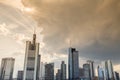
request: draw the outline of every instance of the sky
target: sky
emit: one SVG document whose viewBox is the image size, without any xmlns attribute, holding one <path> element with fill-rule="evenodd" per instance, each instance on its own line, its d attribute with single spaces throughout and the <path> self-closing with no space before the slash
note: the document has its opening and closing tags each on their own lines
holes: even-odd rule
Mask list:
<svg viewBox="0 0 120 80">
<path fill-rule="evenodd" d="M 104 61 L 109 59 L 112 60 L 114 66 L 114 70 L 120 72 L 120 57 L 119 59 L 120 53 L 120 36 L 119 38 L 120 32 L 120 22 L 119 24 L 120 16 L 120 10 L 119 12 L 120 5 L 120 1 L 118 0 L 14 0 L 12 3 L 11 0 L 0 0 L 0 54 L 0 60 L 5 57 L 14 57 L 16 60 L 15 65 L 14 76 L 15 78 L 17 74 L 17 70 L 19 70 L 23 69 L 25 50 L 25 44 L 26 40 L 32 40 L 32 35 L 34 31 L 34 28 L 36 28 L 37 40 L 40 44 L 40 53 L 42 57 L 41 61 L 46 62 L 55 62 L 55 65 L 56 69 L 59 68 L 61 61 L 64 60 L 67 64 L 68 48 L 71 46 L 76 48 L 79 52 L 79 58 L 80 66 L 88 60 L 94 60 L 96 65 L 94 66 L 96 66 L 102 62 L 100 61 Z"/>
</svg>

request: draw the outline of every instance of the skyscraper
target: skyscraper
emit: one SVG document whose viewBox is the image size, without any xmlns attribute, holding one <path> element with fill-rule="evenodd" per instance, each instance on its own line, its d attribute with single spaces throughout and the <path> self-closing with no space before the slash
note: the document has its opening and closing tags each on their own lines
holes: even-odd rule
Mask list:
<svg viewBox="0 0 120 80">
<path fill-rule="evenodd" d="M 48 63 L 50 64 L 45 64 L 45 80 L 54 80 L 54 63 Z"/>
<path fill-rule="evenodd" d="M 13 76 L 13 72 L 15 59 L 13 58 L 3 58 L 1 64 L 0 76 L 0 80 L 12 80 Z"/>
<path fill-rule="evenodd" d="M 78 50 L 77 52 L 75 48 L 69 48 L 69 52 L 68 61 L 68 72 L 69 80 L 78 80 L 79 78 L 79 59 Z"/>
<path fill-rule="evenodd" d="M 23 71 L 18 71 L 17 78 L 17 80 L 23 80 Z"/>
<path fill-rule="evenodd" d="M 40 62 L 39 47 L 39 43 L 36 43 L 36 34 L 33 34 L 33 41 L 31 42 L 32 41 L 27 41 L 26 44 L 25 58 L 24 63 L 24 67 L 23 80 L 39 80 L 39 73 L 40 69 L 39 71 L 40 66 Z"/>
<path fill-rule="evenodd" d="M 120 80 L 119 73 L 118 72 L 114 72 L 114 80 Z"/>
<path fill-rule="evenodd" d="M 61 80 L 66 80 L 66 65 L 64 61 L 62 61 L 61 68 Z"/>
<path fill-rule="evenodd" d="M 114 80 L 114 76 L 112 63 L 109 59 L 108 61 L 106 61 L 102 62 L 102 66 L 104 73 L 104 80 Z"/>
<path fill-rule="evenodd" d="M 87 64 L 83 64 L 84 74 L 84 80 L 90 80 L 90 64 L 86 63 Z"/>
<path fill-rule="evenodd" d="M 104 80 L 104 74 L 103 70 L 99 65 L 97 69 L 98 73 L 98 80 Z"/>
<path fill-rule="evenodd" d="M 93 80 L 95 76 L 94 73 L 94 61 L 89 60 L 87 61 L 90 66 L 90 79 Z"/>
</svg>

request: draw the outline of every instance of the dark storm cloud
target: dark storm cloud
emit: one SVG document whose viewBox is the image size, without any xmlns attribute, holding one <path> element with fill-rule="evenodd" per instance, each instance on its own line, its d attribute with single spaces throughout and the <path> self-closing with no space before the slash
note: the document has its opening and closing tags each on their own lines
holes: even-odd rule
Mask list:
<svg viewBox="0 0 120 80">
<path fill-rule="evenodd" d="M 120 50 L 119 51 L 120 43 L 120 36 L 119 38 L 120 32 L 120 22 L 119 24 L 120 18 L 120 9 L 119 11 L 120 5 L 120 1 L 118 0 L 50 0 L 22 0 L 23 4 L 27 7 L 31 7 L 35 9 L 34 15 L 33 13 L 32 16 L 36 21 L 38 21 L 40 27 L 43 27 L 43 34 L 45 35 L 44 40 L 47 46 L 51 51 L 62 52 L 61 50 L 63 50 L 63 51 L 68 47 L 67 40 L 68 39 L 70 39 L 73 47 L 77 47 L 78 48 L 80 52 L 80 56 L 92 59 L 96 59 L 100 60 L 111 59 L 117 62 L 119 62 Z"/>
</svg>

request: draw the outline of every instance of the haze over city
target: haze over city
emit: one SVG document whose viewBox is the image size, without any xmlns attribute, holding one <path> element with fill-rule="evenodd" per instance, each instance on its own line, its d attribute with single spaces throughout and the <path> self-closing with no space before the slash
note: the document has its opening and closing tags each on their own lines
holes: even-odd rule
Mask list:
<svg viewBox="0 0 120 80">
<path fill-rule="evenodd" d="M 120 57 L 119 59 L 120 53 L 120 36 L 119 38 L 120 32 L 120 21 L 119 23 L 120 17 L 120 1 L 118 0 L 11 0 L 0 0 L 0 60 L 5 57 L 14 57 L 15 59 L 15 65 L 14 76 L 15 78 L 17 74 L 17 70 L 22 70 L 23 68 L 25 52 L 26 42 L 28 40 L 32 40 L 32 36 L 35 29 L 35 32 L 37 36 L 37 40 L 40 44 L 40 49 L 39 53 L 41 54 L 41 61 L 44 62 L 54 62 L 55 64 L 55 69 L 56 71 L 59 67 L 60 62 L 63 60 L 67 63 L 68 63 L 68 48 L 71 46 L 76 48 L 79 52 L 79 65 L 82 66 L 82 64 L 86 62 L 86 60 L 91 60 L 95 61 L 95 67 L 103 61 L 110 59 L 113 63 L 115 71 L 120 72 Z"/>
</svg>

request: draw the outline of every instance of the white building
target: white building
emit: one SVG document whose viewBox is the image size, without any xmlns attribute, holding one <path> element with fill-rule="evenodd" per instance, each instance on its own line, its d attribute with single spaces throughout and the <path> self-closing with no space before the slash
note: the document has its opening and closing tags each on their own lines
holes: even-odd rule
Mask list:
<svg viewBox="0 0 120 80">
<path fill-rule="evenodd" d="M 15 59 L 13 58 L 3 58 L 1 64 L 0 76 L 0 80 L 12 80 L 13 76 L 13 72 Z"/>
<path fill-rule="evenodd" d="M 24 63 L 24 67 L 23 80 L 39 80 L 39 74 L 40 68 L 39 70 L 40 66 L 40 62 L 39 47 L 39 43 L 36 43 L 36 34 L 33 34 L 33 41 L 31 42 L 32 41 L 27 41 L 26 44 L 25 58 Z"/>
</svg>

